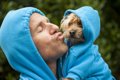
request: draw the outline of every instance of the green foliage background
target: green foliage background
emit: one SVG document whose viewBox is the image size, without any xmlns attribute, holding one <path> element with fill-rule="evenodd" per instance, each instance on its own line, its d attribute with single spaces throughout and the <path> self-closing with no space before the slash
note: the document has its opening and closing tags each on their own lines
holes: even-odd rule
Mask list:
<svg viewBox="0 0 120 80">
<path fill-rule="evenodd" d="M 51 21 L 52 22 L 58 25 L 59 25 L 60 21 L 62 18 L 65 11 L 65 10 L 70 9 L 76 9 L 82 6 L 88 5 L 91 6 L 99 11 L 100 16 L 101 20 L 101 33 L 99 37 L 96 41 L 95 43 L 99 45 L 100 48 L 99 49 L 104 59 L 109 65 L 110 69 L 111 69 L 113 74 L 116 78 L 118 80 L 120 80 L 120 8 L 120 0 L 115 0 L 117 1 L 111 0 L 0 0 L 0 26 L 2 22 L 4 18 L 4 17 L 9 10 L 16 9 L 28 6 L 32 6 L 37 8 L 44 12 L 46 15 Z M 0 52 L 0 80 L 15 80 L 19 78 L 19 73 L 15 72 L 9 65 L 6 59 L 4 54 L 3 53 L 1 49 Z"/>
</svg>

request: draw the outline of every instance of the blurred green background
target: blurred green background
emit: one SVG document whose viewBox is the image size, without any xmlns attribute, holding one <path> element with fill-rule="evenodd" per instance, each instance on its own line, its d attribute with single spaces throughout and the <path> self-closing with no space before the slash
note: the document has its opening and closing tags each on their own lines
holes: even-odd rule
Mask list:
<svg viewBox="0 0 120 80">
<path fill-rule="evenodd" d="M 16 9 L 28 6 L 32 6 L 37 8 L 44 12 L 46 15 L 50 20 L 52 22 L 57 25 L 59 25 L 60 21 L 62 18 L 65 10 L 70 9 L 76 9 L 82 6 L 88 5 L 91 6 L 99 11 L 100 16 L 101 20 L 101 32 L 99 37 L 96 41 L 95 43 L 99 45 L 100 48 L 99 49 L 104 59 L 109 65 L 110 69 L 112 70 L 112 74 L 114 75 L 117 80 L 120 80 L 120 8 L 120 0 L 84 0 L 0 0 L 0 26 L 2 22 L 4 18 L 4 17 L 9 10 Z M 0 80 L 15 80 L 19 78 L 19 73 L 15 72 L 9 65 L 0 47 Z"/>
</svg>

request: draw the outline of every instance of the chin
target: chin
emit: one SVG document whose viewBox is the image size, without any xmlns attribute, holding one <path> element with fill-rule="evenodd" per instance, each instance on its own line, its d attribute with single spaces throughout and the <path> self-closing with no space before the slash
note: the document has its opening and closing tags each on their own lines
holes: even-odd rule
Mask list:
<svg viewBox="0 0 120 80">
<path fill-rule="evenodd" d="M 50 61 L 50 58 L 52 60 L 56 60 L 63 56 L 65 53 L 66 55 L 66 53 L 68 49 L 67 45 L 63 44 L 65 45 L 61 44 L 63 45 L 56 46 L 54 51 L 53 49 L 51 52 L 51 57 L 48 58 L 47 61 Z"/>
<path fill-rule="evenodd" d="M 62 45 L 60 48 L 59 46 L 60 50 L 60 52 L 63 56 L 68 50 L 68 46 L 66 44 Z"/>
</svg>

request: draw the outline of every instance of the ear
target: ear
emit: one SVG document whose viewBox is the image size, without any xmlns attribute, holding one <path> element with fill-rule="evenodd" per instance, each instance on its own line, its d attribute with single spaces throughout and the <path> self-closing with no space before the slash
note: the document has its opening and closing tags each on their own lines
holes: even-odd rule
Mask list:
<svg viewBox="0 0 120 80">
<path fill-rule="evenodd" d="M 79 23 L 80 21 L 79 17 L 76 15 L 72 13 L 70 14 L 71 20 L 71 22 L 74 23 Z"/>
<path fill-rule="evenodd" d="M 65 15 L 61 21 L 62 24 L 64 20 L 67 19 L 67 15 L 66 17 Z"/>
<path fill-rule="evenodd" d="M 76 23 L 78 24 L 80 28 L 83 28 L 81 20 L 79 19 L 80 20 Z"/>
</svg>

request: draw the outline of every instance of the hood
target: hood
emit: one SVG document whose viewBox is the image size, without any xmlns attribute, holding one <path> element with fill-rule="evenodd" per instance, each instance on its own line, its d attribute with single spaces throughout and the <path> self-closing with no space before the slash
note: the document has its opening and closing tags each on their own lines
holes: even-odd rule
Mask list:
<svg viewBox="0 0 120 80">
<path fill-rule="evenodd" d="M 44 61 L 37 49 L 32 39 L 29 27 L 30 15 L 31 17 L 32 13 L 36 12 L 44 16 L 45 16 L 41 11 L 35 8 L 31 7 L 26 7 L 17 10 L 13 10 L 9 12 L 8 13 L 4 19 L 0 29 L 0 46 L 2 49 L 4 53 L 7 58 L 8 61 L 12 68 L 21 73 L 21 78 L 25 78 L 23 77 L 30 78 L 36 80 L 56 80 L 55 76 L 54 75 L 50 69 Z"/>
<path fill-rule="evenodd" d="M 91 7 L 87 6 L 83 6 L 85 7 L 82 7 L 78 9 L 74 10 L 70 9 L 65 12 L 64 16 L 66 16 L 70 14 L 71 13 L 73 13 L 77 15 L 80 19 L 82 23 L 83 29 L 83 33 L 85 40 L 85 42 L 89 43 L 87 42 L 89 42 L 93 43 L 96 39 L 98 36 L 100 32 L 100 20 L 98 12 Z"/>
</svg>

